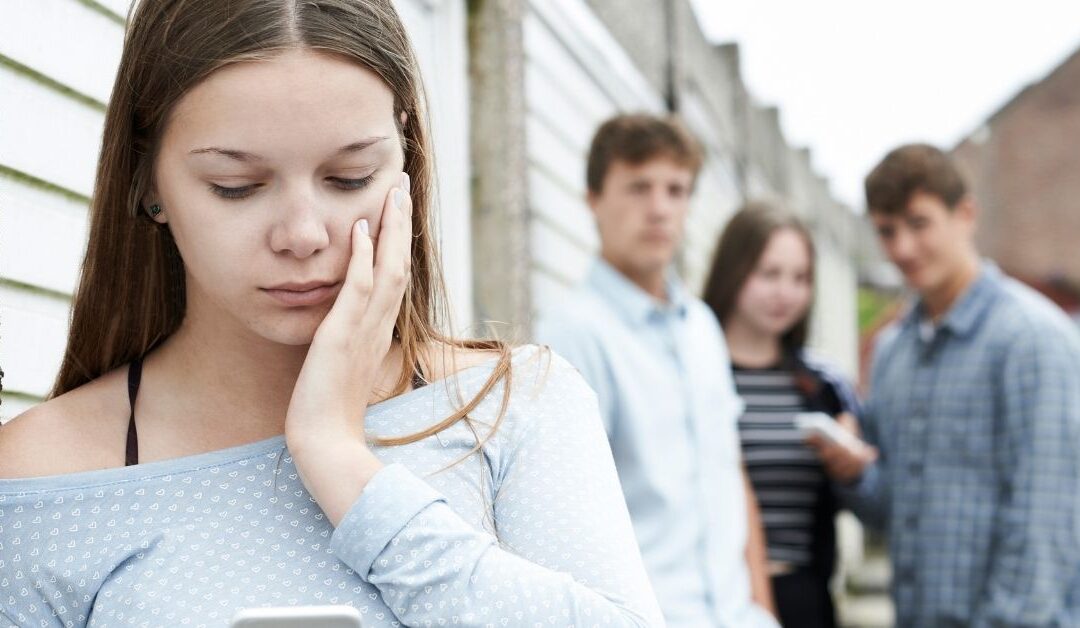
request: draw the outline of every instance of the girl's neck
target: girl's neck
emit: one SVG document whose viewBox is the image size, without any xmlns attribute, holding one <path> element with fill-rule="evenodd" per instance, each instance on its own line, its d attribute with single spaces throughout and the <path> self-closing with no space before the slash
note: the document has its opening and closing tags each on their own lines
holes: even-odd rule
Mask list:
<svg viewBox="0 0 1080 628">
<path fill-rule="evenodd" d="M 201 316 L 190 310 L 181 327 L 160 347 L 147 358 L 144 382 L 152 386 L 158 383 L 155 396 L 161 403 L 162 416 L 184 416 L 194 429 L 203 428 L 229 432 L 222 435 L 223 440 L 245 442 L 283 433 L 286 416 L 293 390 L 308 351 L 308 345 L 286 345 L 267 340 L 235 322 L 222 324 L 222 317 Z M 396 381 L 399 352 L 395 346 L 384 361 L 378 390 L 389 389 Z"/>
<path fill-rule="evenodd" d="M 732 363 L 745 368 L 768 368 L 777 365 L 783 357 L 783 351 L 780 337 L 763 332 L 746 323 L 736 316 L 732 316 L 725 325 L 724 330 Z"/>
</svg>

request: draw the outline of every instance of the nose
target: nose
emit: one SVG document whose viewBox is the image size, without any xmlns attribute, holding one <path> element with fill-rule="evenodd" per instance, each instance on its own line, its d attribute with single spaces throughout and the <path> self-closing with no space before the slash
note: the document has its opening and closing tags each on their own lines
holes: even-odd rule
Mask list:
<svg viewBox="0 0 1080 628">
<path fill-rule="evenodd" d="M 897 228 L 894 233 L 889 247 L 889 252 L 894 262 L 903 262 L 909 259 L 914 255 L 915 247 L 914 237 L 907 229 L 901 228 Z"/>
<path fill-rule="evenodd" d="M 801 279 L 794 275 L 791 275 L 786 278 L 780 291 L 781 295 L 781 300 L 785 305 L 790 306 L 801 305 L 807 294 L 812 291 L 803 279 Z"/>
<path fill-rule="evenodd" d="M 671 216 L 673 208 L 673 202 L 670 196 L 662 186 L 655 186 L 649 196 L 649 215 L 652 220 L 657 221 L 662 221 L 667 219 Z"/>
<path fill-rule="evenodd" d="M 275 253 L 287 253 L 299 259 L 306 258 L 329 246 L 330 235 L 325 221 L 320 215 L 309 195 L 298 194 L 286 201 L 280 218 L 273 227 L 270 236 L 270 246 Z"/>
</svg>

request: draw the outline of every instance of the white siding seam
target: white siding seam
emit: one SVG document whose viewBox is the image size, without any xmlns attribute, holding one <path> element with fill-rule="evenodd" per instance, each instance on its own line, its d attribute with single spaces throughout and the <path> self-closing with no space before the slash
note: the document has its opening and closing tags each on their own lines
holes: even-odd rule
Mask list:
<svg viewBox="0 0 1080 628">
<path fill-rule="evenodd" d="M 577 283 L 574 279 L 563 272 L 553 268 L 547 265 L 543 262 L 539 260 L 533 260 L 531 264 L 532 270 L 541 272 L 571 288 L 575 287 Z"/>
<path fill-rule="evenodd" d="M 589 252 L 593 251 L 593 246 L 579 235 L 570 230 L 563 224 L 550 218 L 534 208 L 531 212 L 531 217 L 533 221 L 543 223 L 549 230 L 553 231 L 571 243 L 579 247 L 584 251 Z"/>
<path fill-rule="evenodd" d="M 565 125 L 561 125 L 556 121 L 552 120 L 543 110 L 534 108 L 527 105 L 526 110 L 526 115 L 533 117 L 554 136 L 558 138 L 571 152 L 581 152 L 582 150 L 572 137 L 569 136 L 564 129 Z M 592 138 L 588 137 L 580 144 L 584 145 L 586 151 Z M 582 155 L 584 161 L 585 155 Z"/>
<path fill-rule="evenodd" d="M 584 190 L 584 185 L 580 188 L 573 187 L 554 171 L 543 163 L 534 158 L 530 157 L 527 162 L 529 166 L 535 169 L 540 173 L 555 186 L 561 189 L 572 197 L 583 198 Z"/>
<path fill-rule="evenodd" d="M 57 92 L 62 95 L 83 105 L 102 113 L 106 112 L 106 104 L 34 69 L 0 53 L 0 65 L 7 67 L 16 73 Z"/>
<path fill-rule="evenodd" d="M 93 0 L 73 0 L 78 4 L 80 4 L 106 17 L 122 26 L 126 26 L 126 17 L 118 14 L 111 9 Z"/>
<path fill-rule="evenodd" d="M 87 196 L 78 192 L 3 164 L 0 164 L 0 176 L 11 179 L 21 184 L 48 192 L 58 194 L 64 197 L 77 202 L 88 204 L 91 199 Z"/>
<path fill-rule="evenodd" d="M 61 301 L 66 305 L 70 305 L 71 295 L 64 292 L 0 276 L 0 286 L 9 287 L 20 291 L 24 293 L 37 295 Z"/>
</svg>

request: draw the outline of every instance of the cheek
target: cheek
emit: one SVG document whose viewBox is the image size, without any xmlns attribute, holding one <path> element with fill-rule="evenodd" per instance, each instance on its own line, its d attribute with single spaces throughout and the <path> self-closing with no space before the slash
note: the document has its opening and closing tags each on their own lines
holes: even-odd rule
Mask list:
<svg viewBox="0 0 1080 628">
<path fill-rule="evenodd" d="M 353 224 L 360 219 L 368 219 L 369 233 L 375 239 L 381 227 L 382 215 L 385 208 L 393 209 L 390 192 L 400 184 L 400 170 L 396 170 L 392 167 L 385 167 L 365 189 L 351 192 L 328 192 L 332 195 L 322 201 L 331 205 L 332 215 L 329 219 L 336 229 L 342 229 L 345 235 L 348 235 Z"/>
<path fill-rule="evenodd" d="M 600 231 L 608 238 L 613 238 L 617 240 L 622 240 L 633 235 L 636 229 L 632 212 L 622 211 L 618 209 L 606 208 L 597 213 L 597 225 Z"/>
<path fill-rule="evenodd" d="M 236 282 L 258 262 L 257 251 L 260 235 L 250 224 L 227 221 L 223 223 L 196 219 L 192 221 L 174 220 L 170 227 L 184 263 L 188 275 L 210 292 L 218 292 Z"/>
<path fill-rule="evenodd" d="M 948 254 L 949 250 L 954 248 L 954 238 L 943 230 L 928 228 L 917 234 L 914 239 L 915 245 L 915 250 L 920 257 L 929 260 L 937 259 Z"/>
<path fill-rule="evenodd" d="M 738 308 L 742 311 L 752 315 L 765 309 L 769 287 L 767 282 L 760 278 L 751 276 L 744 285 L 738 297 Z"/>
<path fill-rule="evenodd" d="M 800 284 L 794 291 L 792 300 L 796 305 L 800 315 L 809 307 L 813 297 L 813 287 L 808 284 Z"/>
<path fill-rule="evenodd" d="M 894 238 L 888 241 L 882 241 L 882 247 L 887 257 L 893 261 L 900 261 L 906 252 L 910 252 L 913 248 L 912 243 L 908 243 L 906 247 L 901 245 L 901 241 L 900 238 Z"/>
</svg>

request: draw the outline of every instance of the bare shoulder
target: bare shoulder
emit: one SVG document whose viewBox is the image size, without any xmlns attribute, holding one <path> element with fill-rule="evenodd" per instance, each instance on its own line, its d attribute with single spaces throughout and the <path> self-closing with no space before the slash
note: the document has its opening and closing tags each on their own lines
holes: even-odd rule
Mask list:
<svg viewBox="0 0 1080 628">
<path fill-rule="evenodd" d="M 503 355 L 503 351 L 497 348 L 471 347 L 456 346 L 446 343 L 441 343 L 424 348 L 422 360 L 426 376 L 430 381 L 435 381 L 449 377 L 464 370 L 493 362 Z"/>
<path fill-rule="evenodd" d="M 34 407 L 0 427 L 0 478 L 16 478 L 55 475 L 99 469 L 122 465 L 129 409 L 126 393 L 126 368 L 120 368 L 76 389 Z"/>
</svg>

